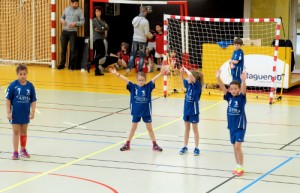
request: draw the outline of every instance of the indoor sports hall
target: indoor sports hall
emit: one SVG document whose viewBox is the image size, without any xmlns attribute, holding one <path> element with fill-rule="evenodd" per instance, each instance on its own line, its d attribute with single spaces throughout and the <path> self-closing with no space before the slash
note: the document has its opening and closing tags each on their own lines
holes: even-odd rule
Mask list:
<svg viewBox="0 0 300 193">
<path fill-rule="evenodd" d="M 119 151 L 126 141 L 130 131 L 132 119 L 130 108 L 130 94 L 126 88 L 126 83 L 106 68 L 103 76 L 94 76 L 94 66 L 89 74 L 84 65 L 75 70 L 69 69 L 56 70 L 60 59 L 60 27 L 58 22 L 55 28 L 39 26 L 39 32 L 44 32 L 31 39 L 31 24 L 40 21 L 27 19 L 31 21 L 27 23 L 25 17 L 14 21 L 25 22 L 30 31 L 21 31 L 25 38 L 19 37 L 10 27 L 11 33 L 5 33 L 6 28 L 0 25 L 0 94 L 0 166 L 0 193 L 125 193 L 292 193 L 300 193 L 300 187 L 300 64 L 299 56 L 295 52 L 295 63 L 292 71 L 291 48 L 280 47 L 278 40 L 273 46 L 265 45 L 264 41 L 269 41 L 283 39 L 283 32 L 281 27 L 280 37 L 275 37 L 279 15 L 283 17 L 281 26 L 285 25 L 286 35 L 292 31 L 288 26 L 288 8 L 298 2 L 291 0 L 287 5 L 278 0 L 273 1 L 245 0 L 240 5 L 239 0 L 235 0 L 236 7 L 223 3 L 214 6 L 203 0 L 179 1 L 188 3 L 188 14 L 197 17 L 191 18 L 179 17 L 179 25 L 170 20 L 186 11 L 184 6 L 148 4 L 152 11 L 148 17 L 149 21 L 156 20 L 155 11 L 166 9 L 168 15 L 168 29 L 180 29 L 181 19 L 193 27 L 194 21 L 203 18 L 225 17 L 240 18 L 272 17 L 273 26 L 268 27 L 266 20 L 259 20 L 262 24 L 254 27 L 258 31 L 264 27 L 264 32 L 274 30 L 268 36 L 264 34 L 253 39 L 246 40 L 249 44 L 242 47 L 247 55 L 262 53 L 273 59 L 274 49 L 278 49 L 278 68 L 282 74 L 271 84 L 261 86 L 251 85 L 254 78 L 249 75 L 247 81 L 247 101 L 246 105 L 247 127 L 243 148 L 245 173 L 241 176 L 232 175 L 232 170 L 236 165 L 227 125 L 227 109 L 228 105 L 216 84 L 216 71 L 220 68 L 227 73 L 227 68 L 223 65 L 231 56 L 233 49 L 232 42 L 220 42 L 229 45 L 226 49 L 203 39 L 198 40 L 204 42 L 201 58 L 195 59 L 192 52 L 184 52 L 182 40 L 191 42 L 192 47 L 197 45 L 194 41 L 198 27 L 208 29 L 214 25 L 198 23 L 195 28 L 188 28 L 194 37 L 186 37 L 170 32 L 166 38 L 171 41 L 173 49 L 181 49 L 180 63 L 186 63 L 189 68 L 195 68 L 196 60 L 201 60 L 202 67 L 196 66 L 204 75 L 203 91 L 199 102 L 200 112 L 199 132 L 200 136 L 199 146 L 200 156 L 194 156 L 194 134 L 190 132 L 187 154 L 182 155 L 178 154 L 183 145 L 185 127 L 183 117 L 185 94 L 180 77 L 171 68 L 156 81 L 152 96 L 152 125 L 157 141 L 163 152 L 154 151 L 145 124 L 141 121 L 131 143 L 130 151 Z M 12 126 L 7 117 L 6 97 L 7 89 L 11 82 L 18 79 L 16 68 L 19 63 L 27 63 L 28 71 L 27 80 L 34 84 L 37 100 L 34 119 L 29 122 L 27 147 L 30 158 L 21 157 L 17 160 L 13 160 Z M 123 18 L 113 15 L 106 15 L 111 31 L 115 30 L 113 23 L 126 18 L 130 22 L 137 15 L 140 2 L 133 8 L 123 0 L 119 8 L 126 11 Z M 49 0 L 34 1 L 14 0 L 18 9 L 16 17 L 31 5 L 47 8 Z M 79 6 L 86 12 L 91 4 L 105 7 L 107 2 L 121 2 L 117 0 L 97 0 L 85 1 L 81 0 Z M 6 25 L 11 24 L 6 13 L 13 4 L 0 0 L 0 18 Z M 69 4 L 69 0 L 65 0 L 56 4 L 56 14 L 46 13 L 59 18 L 63 8 Z M 109 46 L 119 45 L 120 36 L 114 31 L 108 37 Z M 156 66 L 153 72 L 147 72 L 147 82 L 160 73 Z M 133 83 L 137 82 L 136 72 L 132 70 L 126 77 Z M 87 25 L 79 29 L 78 35 L 85 37 Z M 234 30 L 225 32 L 236 33 L 239 29 L 246 34 L 246 30 L 235 26 Z M 122 75 L 126 75 L 126 69 L 120 69 L 116 72 Z M 165 65 L 170 65 L 169 56 L 164 58 Z M 229 16 L 225 7 L 236 13 Z M 56 32 L 56 36 L 50 33 L 44 34 L 47 30 Z M 132 40 L 131 28 L 128 37 L 128 41 Z M 270 74 L 275 69 L 271 65 Z M 47 38 L 52 41 L 44 44 Z M 209 0 L 216 4 L 218 0 Z M 151 1 L 156 3 L 168 1 Z M 31 11 L 25 14 L 34 15 Z M 25 49 L 24 44 L 31 48 Z M 266 12 L 266 7 L 272 7 Z M 225 82 L 227 77 L 221 77 Z"/>
</svg>

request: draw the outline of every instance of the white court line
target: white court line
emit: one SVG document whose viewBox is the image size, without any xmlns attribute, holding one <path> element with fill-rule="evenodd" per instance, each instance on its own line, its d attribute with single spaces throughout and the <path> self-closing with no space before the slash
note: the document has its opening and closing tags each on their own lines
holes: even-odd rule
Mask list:
<svg viewBox="0 0 300 193">
<path fill-rule="evenodd" d="M 76 124 L 64 121 L 63 123 L 74 126 L 76 126 L 76 127 L 85 129 L 88 128 L 84 126 L 80 126 Z"/>
</svg>

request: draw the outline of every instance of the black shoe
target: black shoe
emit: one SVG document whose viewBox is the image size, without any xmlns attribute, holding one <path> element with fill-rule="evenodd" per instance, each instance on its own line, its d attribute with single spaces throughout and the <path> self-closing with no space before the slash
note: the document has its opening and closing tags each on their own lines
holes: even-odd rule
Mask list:
<svg viewBox="0 0 300 193">
<path fill-rule="evenodd" d="M 56 68 L 59 70 L 61 70 L 65 68 L 65 66 L 64 65 L 60 65 Z"/>
<path fill-rule="evenodd" d="M 89 61 L 86 65 L 87 72 L 90 73 L 91 63 Z"/>
<path fill-rule="evenodd" d="M 101 73 L 99 69 L 97 70 L 95 70 L 95 76 L 101 76 L 105 74 Z"/>
</svg>

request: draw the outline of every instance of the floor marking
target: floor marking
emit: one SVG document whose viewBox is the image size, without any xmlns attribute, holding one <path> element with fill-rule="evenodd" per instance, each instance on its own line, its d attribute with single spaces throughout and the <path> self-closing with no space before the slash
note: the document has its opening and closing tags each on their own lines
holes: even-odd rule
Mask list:
<svg viewBox="0 0 300 193">
<path fill-rule="evenodd" d="M 105 184 L 98 181 L 93 180 L 86 178 L 79 177 L 75 176 L 60 174 L 56 174 L 54 173 L 49 175 L 53 176 L 64 177 L 72 179 L 80 180 L 85 181 L 92 183 L 97 184 L 110 190 L 114 193 L 118 193 L 119 192 L 110 186 Z M 39 174 L 42 172 L 34 172 L 24 171 L 20 171 L 14 170 L 16 171 L 10 170 L 0 170 L 1 173 L 16 173 L 33 174 Z"/>
<path fill-rule="evenodd" d="M 114 144 L 107 147 L 94 152 L 80 158 L 74 160 L 65 164 L 47 171 L 35 176 L 28 179 L 12 185 L 3 189 L 0 190 L 0 193 L 10 190 L 17 187 L 35 180 L 42 177 L 59 170 L 74 164 L 93 156 L 104 152 L 116 147 L 120 146 L 125 143 L 127 139 L 125 140 L 124 140 Z M 157 127 L 153 129 L 155 131 L 162 128 L 182 120 L 182 118 L 179 118 L 174 120 Z M 225 101 L 219 101 L 219 102 L 204 108 L 200 110 L 201 112 L 216 106 L 224 102 Z M 133 139 L 140 137 L 149 133 L 146 131 L 144 132 L 134 136 Z"/>
<path fill-rule="evenodd" d="M 273 168 L 269 171 L 258 178 L 254 180 L 254 181 L 247 185 L 237 192 L 237 193 L 241 193 L 243 192 L 261 180 L 276 170 L 280 168 L 284 165 L 288 163 L 289 162 L 294 159 L 294 158 L 299 156 L 299 153 L 297 153 L 297 154 L 291 157 L 290 157 L 286 160 L 275 167 Z"/>
<path fill-rule="evenodd" d="M 296 141 L 300 139 L 300 137 L 297 138 L 285 145 L 278 150 L 281 150 L 290 145 Z"/>
<path fill-rule="evenodd" d="M 84 126 L 81 126 L 77 124 L 72 123 L 64 121 L 63 123 L 74 126 L 80 128 L 86 129 L 88 127 Z"/>
</svg>

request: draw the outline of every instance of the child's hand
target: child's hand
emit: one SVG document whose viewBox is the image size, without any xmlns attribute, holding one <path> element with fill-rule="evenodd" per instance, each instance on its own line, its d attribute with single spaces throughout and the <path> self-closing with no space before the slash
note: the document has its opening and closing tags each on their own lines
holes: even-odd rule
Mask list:
<svg viewBox="0 0 300 193">
<path fill-rule="evenodd" d="M 232 63 L 230 63 L 230 69 L 234 69 L 235 67 L 236 66 Z"/>
<path fill-rule="evenodd" d="M 108 68 L 108 71 L 113 74 L 114 74 L 118 71 L 113 67 L 109 67 L 111 68 Z"/>
<path fill-rule="evenodd" d="M 180 73 L 183 73 L 185 71 L 185 67 L 183 65 L 180 69 Z"/>
<path fill-rule="evenodd" d="M 163 74 L 165 70 L 166 72 L 168 68 L 168 66 L 167 65 L 162 65 L 162 67 L 160 73 Z"/>
<path fill-rule="evenodd" d="M 220 78 L 221 70 L 219 70 L 218 72 L 217 70 L 216 77 L 216 78 Z"/>
<path fill-rule="evenodd" d="M 10 122 L 12 119 L 12 114 L 10 113 L 6 115 L 8 116 L 7 117 Z"/>
<path fill-rule="evenodd" d="M 29 118 L 32 119 L 34 118 L 34 113 L 30 113 Z"/>
<path fill-rule="evenodd" d="M 242 81 L 245 81 L 247 78 L 248 73 L 245 71 L 240 75 Z"/>
</svg>

